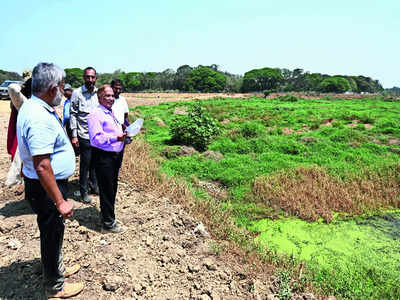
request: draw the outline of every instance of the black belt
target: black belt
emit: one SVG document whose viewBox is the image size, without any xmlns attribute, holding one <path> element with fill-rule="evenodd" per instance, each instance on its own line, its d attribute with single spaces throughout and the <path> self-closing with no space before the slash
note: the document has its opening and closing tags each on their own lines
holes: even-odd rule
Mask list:
<svg viewBox="0 0 400 300">
<path fill-rule="evenodd" d="M 68 179 L 56 179 L 56 182 L 61 184 L 65 184 L 68 183 Z M 24 179 L 25 180 L 32 182 L 36 182 L 40 183 L 40 180 L 39 179 L 35 179 L 29 178 L 25 176 Z"/>
</svg>

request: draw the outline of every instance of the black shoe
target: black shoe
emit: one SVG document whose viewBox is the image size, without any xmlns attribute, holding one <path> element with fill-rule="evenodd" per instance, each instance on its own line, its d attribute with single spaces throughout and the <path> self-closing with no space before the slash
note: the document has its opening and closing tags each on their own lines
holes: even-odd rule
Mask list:
<svg viewBox="0 0 400 300">
<path fill-rule="evenodd" d="M 91 197 L 87 194 L 83 194 L 81 198 L 83 203 L 88 204 L 90 204 L 92 201 Z"/>
<path fill-rule="evenodd" d="M 92 188 L 91 186 L 90 190 L 91 194 L 95 195 L 99 195 L 99 189 L 97 185 L 96 187 Z"/>
</svg>

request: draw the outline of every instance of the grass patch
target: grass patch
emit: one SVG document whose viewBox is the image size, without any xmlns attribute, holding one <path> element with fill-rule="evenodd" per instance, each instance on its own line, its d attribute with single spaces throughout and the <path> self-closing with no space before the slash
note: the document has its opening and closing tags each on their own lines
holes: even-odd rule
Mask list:
<svg viewBox="0 0 400 300">
<path fill-rule="evenodd" d="M 400 164 L 392 168 L 382 169 L 377 173 L 366 172 L 363 178 L 356 178 L 351 180 L 345 181 L 333 177 L 324 170 L 317 167 L 312 167 L 308 168 L 302 167 L 298 168 L 291 172 L 286 171 L 282 171 L 275 175 L 267 177 L 263 176 L 256 178 L 252 186 L 252 195 L 265 206 L 273 209 L 277 213 L 283 210 L 291 215 L 300 217 L 305 220 L 315 221 L 321 218 L 330 223 L 335 213 L 340 213 L 345 216 L 361 215 L 375 211 L 384 208 L 388 209 L 399 208 L 400 200 Z"/>
</svg>

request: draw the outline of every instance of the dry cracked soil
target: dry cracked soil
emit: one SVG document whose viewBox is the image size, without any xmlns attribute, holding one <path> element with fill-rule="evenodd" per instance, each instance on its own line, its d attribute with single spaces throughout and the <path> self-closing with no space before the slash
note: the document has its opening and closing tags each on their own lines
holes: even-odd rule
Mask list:
<svg viewBox="0 0 400 300">
<path fill-rule="evenodd" d="M 200 222 L 193 218 L 171 199 L 154 197 L 149 193 L 138 192 L 134 187 L 120 178 L 116 207 L 117 218 L 128 228 L 123 234 L 102 234 L 99 222 L 99 204 L 98 197 L 94 196 L 93 204 L 88 205 L 75 201 L 76 207 L 74 218 L 66 221 L 63 249 L 64 262 L 68 265 L 79 263 L 82 270 L 65 281 L 70 282 L 84 282 L 85 290 L 73 299 L 246 299 L 277 299 L 278 287 L 277 279 L 268 275 L 247 273 L 240 259 L 218 253 L 216 244 L 205 231 L 197 230 Z M 41 283 L 40 240 L 35 216 L 25 201 L 22 186 L 5 187 L 4 182 L 11 161 L 6 151 L 6 138 L 9 113 L 9 101 L 1 101 L 0 106 L 0 138 L 2 142 L 0 153 L 0 299 L 45 299 Z M 70 180 L 70 195 L 77 189 L 77 172 Z M 302 299 L 311 295 L 297 295 L 296 299 Z"/>
</svg>

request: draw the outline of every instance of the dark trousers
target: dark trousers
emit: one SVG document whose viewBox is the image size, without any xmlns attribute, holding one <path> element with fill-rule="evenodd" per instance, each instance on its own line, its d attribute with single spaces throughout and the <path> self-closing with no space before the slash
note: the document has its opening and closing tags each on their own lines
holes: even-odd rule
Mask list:
<svg viewBox="0 0 400 300">
<path fill-rule="evenodd" d="M 64 267 L 61 252 L 64 234 L 64 219 L 57 209 L 54 203 L 42 187 L 39 180 L 24 177 L 25 185 L 25 197 L 32 209 L 37 215 L 37 221 L 40 232 L 40 238 L 41 260 L 43 268 L 43 276 L 45 289 L 50 292 L 55 292 L 61 290 L 64 284 L 64 275 L 63 277 Z M 66 198 L 68 186 L 67 180 L 57 180 L 57 184 L 64 198 Z"/>
<path fill-rule="evenodd" d="M 68 138 L 69 136 L 70 142 L 72 139 L 72 129 L 70 127 L 70 121 L 68 121 L 70 120 L 66 121 L 65 126 L 66 131 Z M 79 156 L 79 148 L 77 147 L 73 147 L 75 154 L 75 156 Z"/>
<path fill-rule="evenodd" d="M 106 228 L 112 228 L 115 224 L 115 201 L 117 192 L 118 178 L 118 174 L 122 161 L 122 152 L 112 152 L 104 151 L 94 147 L 92 147 L 92 155 L 95 162 L 96 162 L 95 167 L 99 185 L 100 206 L 101 210 L 103 226 Z"/>
<path fill-rule="evenodd" d="M 89 194 L 89 186 L 93 189 L 97 189 L 98 184 L 97 183 L 97 179 L 94 166 L 95 165 L 95 161 L 92 156 L 92 148 L 90 145 L 90 141 L 86 139 L 79 138 L 80 158 L 80 172 L 79 177 L 80 191 L 82 196 Z"/>
</svg>

